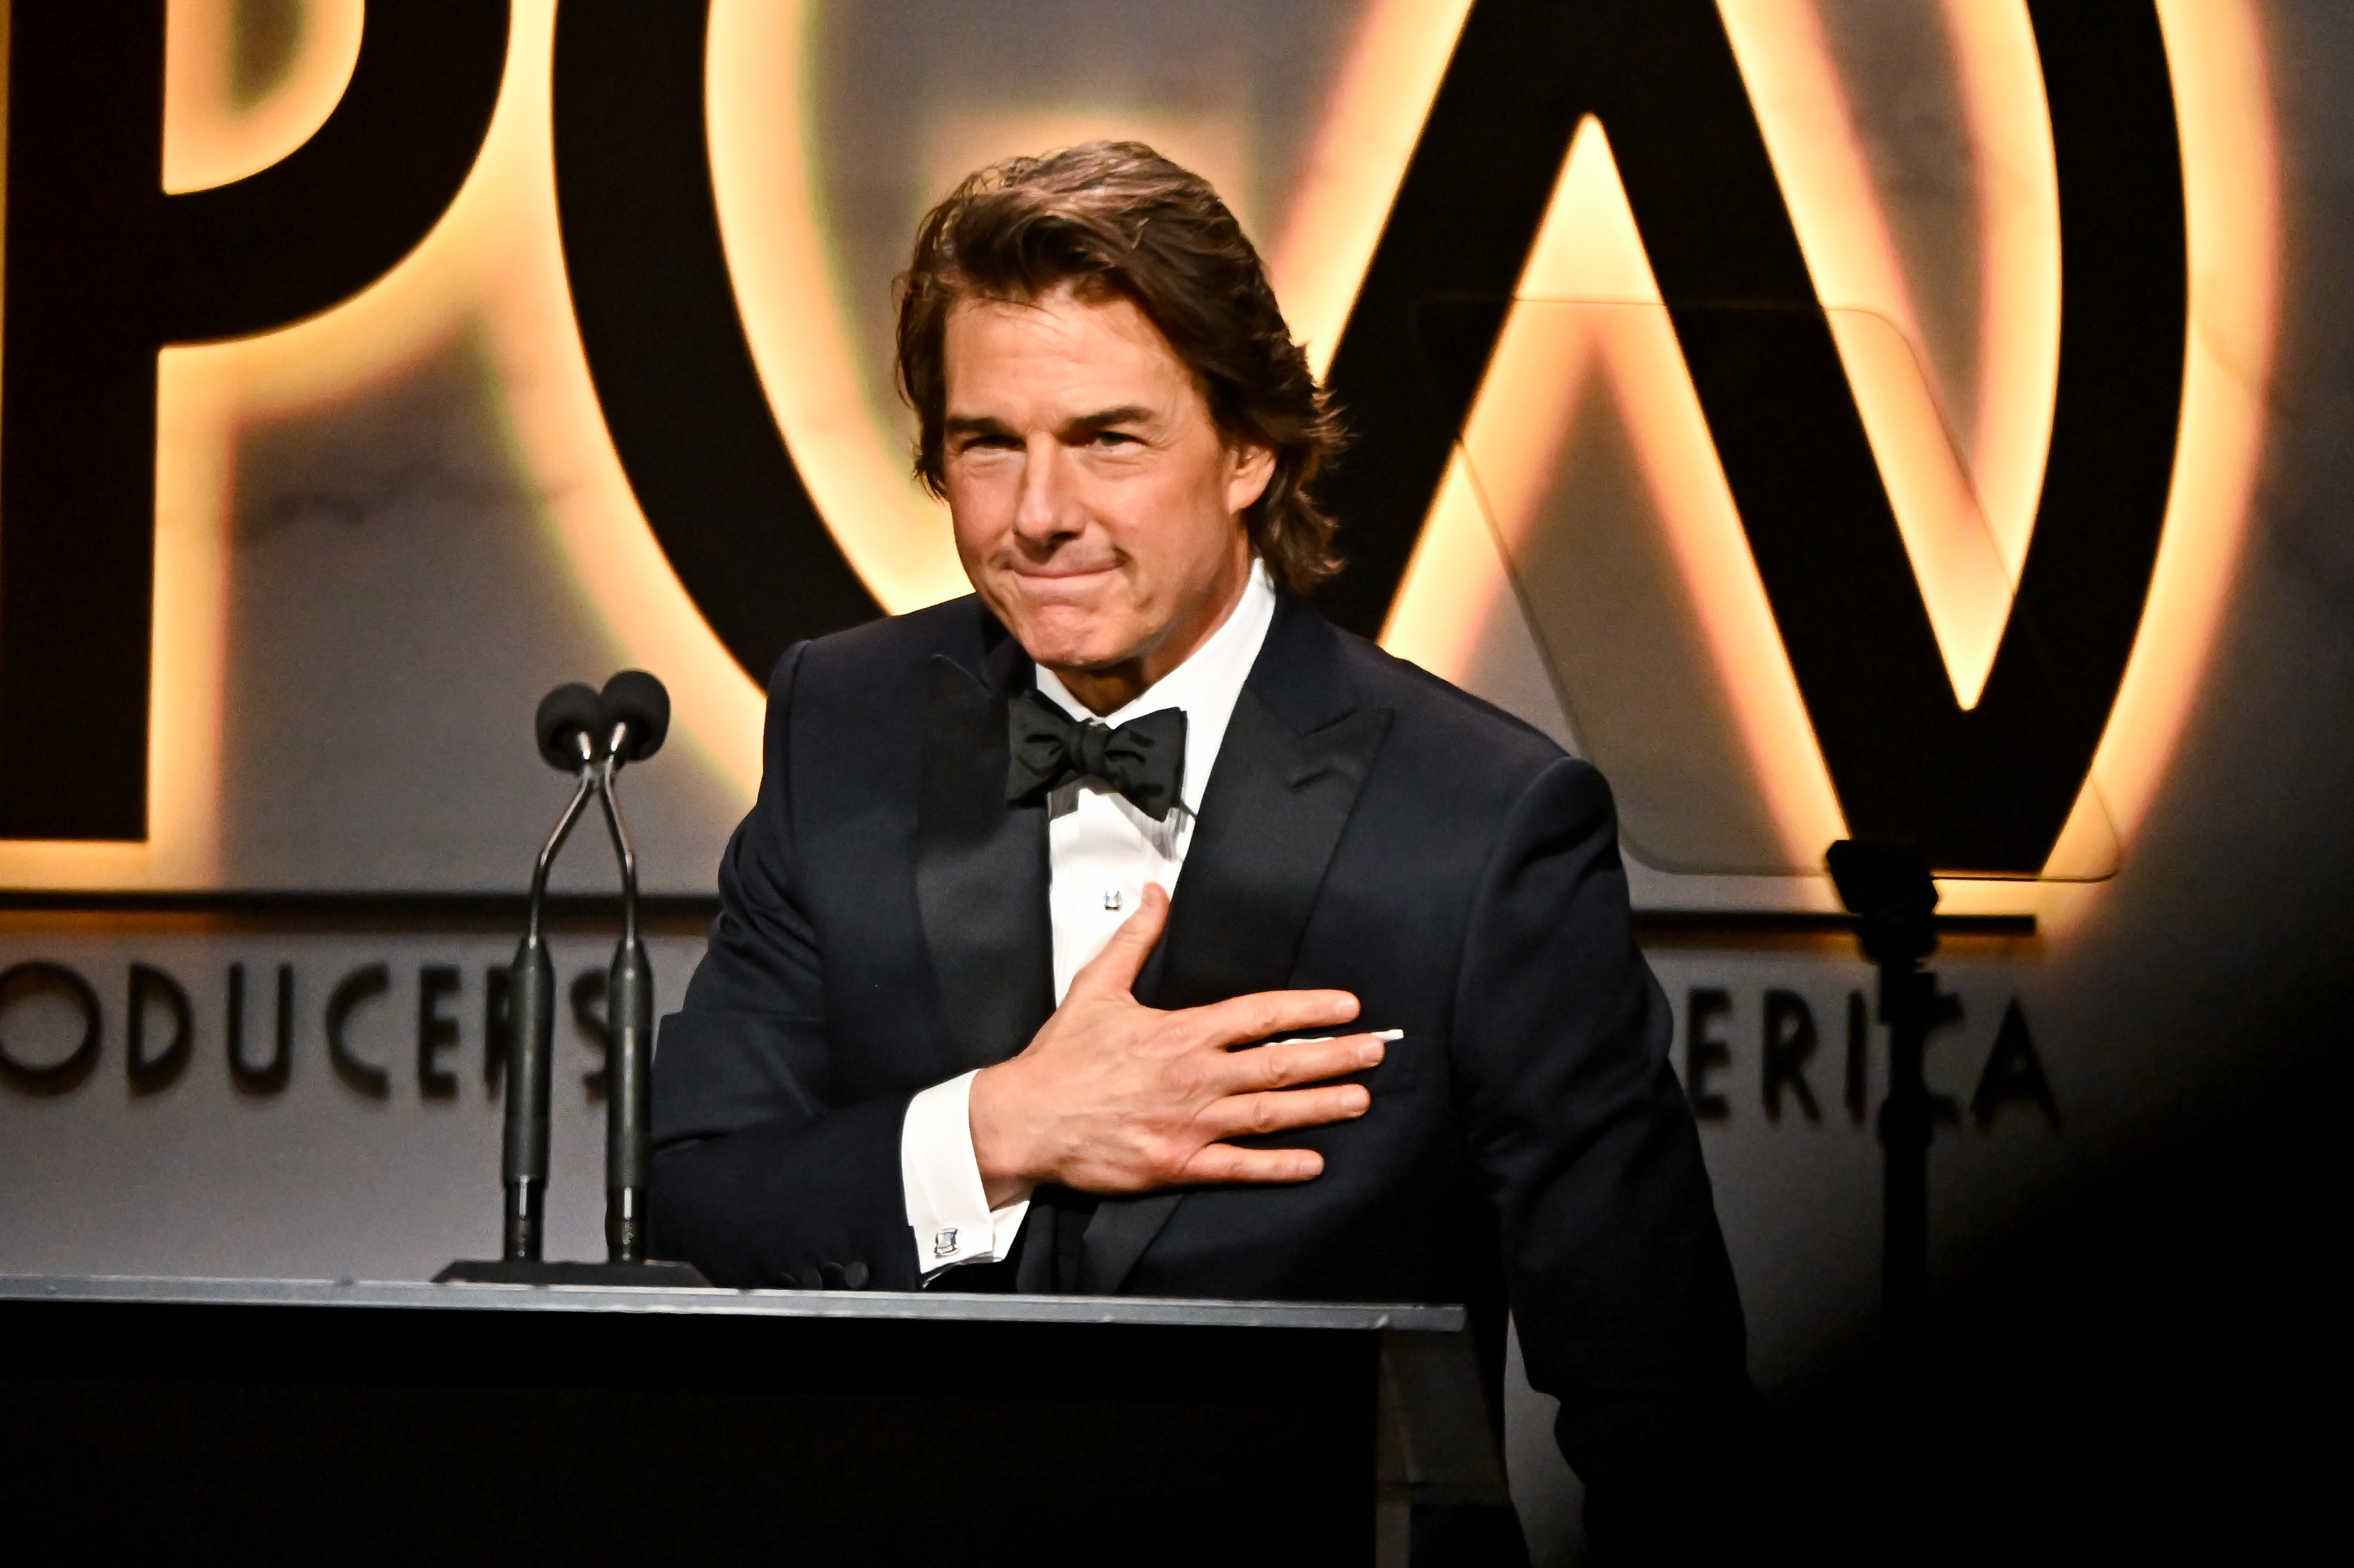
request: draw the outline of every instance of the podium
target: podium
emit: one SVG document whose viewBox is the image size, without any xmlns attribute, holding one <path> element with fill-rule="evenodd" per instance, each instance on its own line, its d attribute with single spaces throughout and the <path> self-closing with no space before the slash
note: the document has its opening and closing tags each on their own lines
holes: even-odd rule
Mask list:
<svg viewBox="0 0 2354 1568">
<path fill-rule="evenodd" d="M 48 1547 L 24 1558 L 635 1563 L 663 1561 L 870 1563 L 1252 1562 L 1404 1563 L 1411 1503 L 1503 1501 L 1503 1470 L 1460 1307 L 843 1292 L 253 1280 L 0 1277 L 0 1500 L 8 1541 Z"/>
</svg>

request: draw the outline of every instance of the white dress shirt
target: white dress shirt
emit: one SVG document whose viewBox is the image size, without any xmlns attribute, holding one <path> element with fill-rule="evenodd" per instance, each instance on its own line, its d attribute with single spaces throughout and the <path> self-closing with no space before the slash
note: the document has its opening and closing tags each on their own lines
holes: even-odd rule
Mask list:
<svg viewBox="0 0 2354 1568">
<path fill-rule="evenodd" d="M 1187 721 L 1180 800 L 1157 822 L 1100 780 L 1082 779 L 1061 786 L 1048 798 L 1051 920 L 1055 999 L 1059 1006 L 1073 979 L 1138 906 L 1147 884 L 1158 883 L 1172 896 L 1225 731 L 1273 619 L 1277 599 L 1266 567 L 1256 561 L 1242 596 L 1224 623 L 1182 664 L 1102 722 L 1114 726 L 1172 706 L 1184 710 Z M 955 1265 L 1000 1261 L 1008 1254 L 1028 1208 L 1027 1200 L 993 1210 L 988 1205 L 971 1140 L 968 1102 L 973 1074 L 969 1073 L 916 1095 L 903 1122 L 901 1159 L 907 1212 L 924 1275 Z M 1051 670 L 1037 669 L 1037 689 L 1076 720 L 1095 718 Z"/>
</svg>

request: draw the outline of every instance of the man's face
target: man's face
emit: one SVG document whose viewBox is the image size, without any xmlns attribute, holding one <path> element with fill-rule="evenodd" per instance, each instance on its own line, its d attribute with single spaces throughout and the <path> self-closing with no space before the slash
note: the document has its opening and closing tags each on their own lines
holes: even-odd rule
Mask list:
<svg viewBox="0 0 2354 1568">
<path fill-rule="evenodd" d="M 1074 695 L 1107 713 L 1181 662 L 1223 620 L 1244 586 L 1251 559 L 1242 514 L 1263 492 L 1273 467 L 1267 449 L 1226 444 L 1193 377 L 1157 328 L 1127 300 L 1085 301 L 1064 290 L 1025 304 L 974 301 L 955 307 L 946 328 L 943 474 L 960 558 L 978 593 L 1035 660 L 1070 680 Z"/>
</svg>

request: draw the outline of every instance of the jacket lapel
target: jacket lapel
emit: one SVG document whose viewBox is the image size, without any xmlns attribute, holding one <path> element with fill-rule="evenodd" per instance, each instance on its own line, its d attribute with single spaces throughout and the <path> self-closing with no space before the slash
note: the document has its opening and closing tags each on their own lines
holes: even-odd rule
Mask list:
<svg viewBox="0 0 2354 1568">
<path fill-rule="evenodd" d="M 1221 745 L 1160 948 L 1140 980 L 1139 998 L 1163 1009 L 1190 1007 L 1288 984 L 1325 873 L 1392 716 L 1388 710 L 1359 706 L 1347 676 L 1338 634 L 1303 604 L 1284 599 Z M 1079 1283 L 1082 1294 L 1115 1293 L 1184 1195 L 1171 1192 L 1102 1202 L 1087 1225 Z"/>
<path fill-rule="evenodd" d="M 916 874 L 922 929 L 947 1010 L 950 1035 L 962 1067 L 986 1066 L 1018 1054 L 1054 1009 L 1046 812 L 1044 805 L 1010 809 L 1005 802 L 1008 699 L 1029 670 L 1017 644 L 1003 637 L 982 661 L 982 675 L 946 655 L 929 664 Z"/>
</svg>

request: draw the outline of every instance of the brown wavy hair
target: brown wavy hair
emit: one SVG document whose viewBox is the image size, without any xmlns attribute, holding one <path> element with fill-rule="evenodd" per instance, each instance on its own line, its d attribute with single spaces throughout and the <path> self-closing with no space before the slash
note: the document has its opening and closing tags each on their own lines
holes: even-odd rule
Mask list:
<svg viewBox="0 0 2354 1568">
<path fill-rule="evenodd" d="M 1029 302 L 1066 286 L 1082 298 L 1126 298 L 1153 323 L 1196 378 L 1218 429 L 1230 444 L 1265 446 L 1276 460 L 1267 488 L 1244 515 L 1253 546 L 1279 581 L 1303 596 L 1340 569 L 1332 520 L 1311 501 L 1307 487 L 1338 454 L 1342 437 L 1337 414 L 1288 330 L 1256 249 L 1210 184 L 1137 142 L 1093 142 L 1040 157 L 1009 158 L 970 175 L 923 219 L 909 269 L 896 281 L 897 386 L 920 421 L 913 470 L 932 494 L 943 496 L 943 428 L 946 412 L 945 333 L 955 306 L 974 300 Z"/>
</svg>

